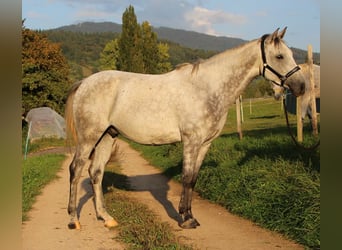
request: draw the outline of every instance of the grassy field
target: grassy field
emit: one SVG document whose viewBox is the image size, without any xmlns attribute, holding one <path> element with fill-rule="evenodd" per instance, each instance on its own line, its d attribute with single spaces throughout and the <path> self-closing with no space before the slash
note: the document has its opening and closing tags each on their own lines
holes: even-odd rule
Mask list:
<svg viewBox="0 0 342 250">
<path fill-rule="evenodd" d="M 65 156 L 60 154 L 49 154 L 32 156 L 28 157 L 27 155 L 30 153 L 36 152 L 42 149 L 53 147 L 60 147 L 65 146 L 65 140 L 60 139 L 46 138 L 37 141 L 33 143 L 29 141 L 26 146 L 27 126 L 23 126 L 22 131 L 22 153 L 23 157 L 22 162 L 22 221 L 28 220 L 27 213 L 31 208 L 35 200 L 36 196 L 40 194 L 45 185 L 57 177 L 57 173 L 60 168 Z"/>
<path fill-rule="evenodd" d="M 22 221 L 28 220 L 27 213 L 31 208 L 34 202 L 37 195 L 39 195 L 44 186 L 57 177 L 57 173 L 60 168 L 65 157 L 64 155 L 54 154 L 49 154 L 45 155 L 37 156 L 33 157 L 29 157 L 25 160 L 22 160 Z"/>
<path fill-rule="evenodd" d="M 214 141 L 203 163 L 196 186 L 196 191 L 203 197 L 213 201 L 225 207 L 230 211 L 249 219 L 262 226 L 281 233 L 311 249 L 320 249 L 320 157 L 319 150 L 313 151 L 307 151 L 299 149 L 295 146 L 287 132 L 284 115 L 280 103 L 270 99 L 261 99 L 252 101 L 251 111 L 248 102 L 244 104 L 243 140 L 239 140 L 236 130 L 235 110 L 231 109 L 229 113 L 227 123 L 220 137 Z M 144 146 L 132 143 L 133 147 L 141 151 L 152 164 L 161 168 L 165 174 L 170 175 L 176 179 L 180 180 L 182 161 L 182 144 L 158 146 Z M 304 143 L 310 146 L 318 140 L 312 136 L 307 123 L 304 129 Z M 294 133 L 296 133 L 294 115 L 290 115 L 290 121 L 293 126 Z"/>
</svg>

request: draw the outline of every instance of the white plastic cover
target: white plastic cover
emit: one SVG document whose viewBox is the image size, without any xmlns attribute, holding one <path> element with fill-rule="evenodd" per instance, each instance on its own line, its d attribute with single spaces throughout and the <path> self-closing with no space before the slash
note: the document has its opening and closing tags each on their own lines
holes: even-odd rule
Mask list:
<svg viewBox="0 0 342 250">
<path fill-rule="evenodd" d="M 65 121 L 63 117 L 49 107 L 41 107 L 39 108 L 35 108 L 30 110 L 27 115 L 25 119 L 30 125 L 30 130 L 28 134 L 29 139 L 32 141 L 43 138 L 61 138 L 66 139 L 65 125 Z"/>
</svg>

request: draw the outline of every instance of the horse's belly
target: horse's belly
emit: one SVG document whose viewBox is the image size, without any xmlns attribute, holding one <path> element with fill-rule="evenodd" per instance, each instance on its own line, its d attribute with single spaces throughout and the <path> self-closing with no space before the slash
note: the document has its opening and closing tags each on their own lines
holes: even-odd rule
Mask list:
<svg viewBox="0 0 342 250">
<path fill-rule="evenodd" d="M 179 129 L 177 125 L 169 119 L 165 118 L 163 119 L 161 118 L 157 120 L 151 119 L 150 120 L 148 116 L 144 117 L 137 117 L 137 116 L 127 120 L 124 118 L 119 119 L 113 122 L 116 129 L 124 136 L 138 143 L 145 144 L 150 144 L 154 145 L 163 144 L 167 144 L 177 142 L 181 140 L 181 137 Z"/>
<path fill-rule="evenodd" d="M 124 134 L 125 137 L 131 140 L 141 144 L 152 145 L 158 145 L 169 144 L 180 141 L 180 136 L 178 136 L 175 134 L 140 134 L 130 134 L 128 135 Z"/>
</svg>

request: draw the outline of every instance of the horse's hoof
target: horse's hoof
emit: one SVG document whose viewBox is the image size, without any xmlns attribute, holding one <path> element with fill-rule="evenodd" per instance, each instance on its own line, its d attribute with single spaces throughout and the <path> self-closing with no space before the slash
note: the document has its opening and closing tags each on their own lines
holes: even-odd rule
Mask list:
<svg viewBox="0 0 342 250">
<path fill-rule="evenodd" d="M 81 229 L 80 222 L 78 221 L 72 221 L 74 222 L 70 222 L 68 225 L 68 228 L 71 229 L 75 229 L 80 230 Z"/>
<path fill-rule="evenodd" d="M 179 224 L 180 227 L 184 229 L 194 229 L 198 226 L 200 226 L 200 223 L 194 218 L 190 218 L 192 219 L 189 219 L 185 221 L 184 222 Z"/>
<path fill-rule="evenodd" d="M 109 220 L 105 221 L 105 227 L 109 228 L 116 227 L 118 224 L 118 222 L 113 219 L 111 220 Z"/>
</svg>

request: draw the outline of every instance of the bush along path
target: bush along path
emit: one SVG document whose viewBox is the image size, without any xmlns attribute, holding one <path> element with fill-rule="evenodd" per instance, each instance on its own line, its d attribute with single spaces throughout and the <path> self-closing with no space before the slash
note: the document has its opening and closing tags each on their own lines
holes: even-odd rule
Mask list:
<svg viewBox="0 0 342 250">
<path fill-rule="evenodd" d="M 301 246 L 285 238 L 278 234 L 261 228 L 249 221 L 231 214 L 225 209 L 200 198 L 195 194 L 192 209 L 201 226 L 193 230 L 181 229 L 178 225 L 179 218 L 177 210 L 181 189 L 181 185 L 161 174 L 159 170 L 152 166 L 125 142 L 118 140 L 116 159 L 121 167 L 121 173 L 126 176 L 132 190 L 123 193 L 129 198 L 147 206 L 161 222 L 169 224 L 176 236 L 176 240 L 195 249 L 227 249 L 234 250 L 253 249 L 257 250 L 274 249 L 305 249 Z M 67 212 L 67 206 L 69 183 L 69 176 L 68 169 L 71 159 L 70 154 L 63 165 L 58 178 L 45 187 L 41 195 L 37 197 L 36 201 L 28 215 L 29 220 L 24 222 L 22 228 L 23 249 L 32 249 L 36 250 L 43 249 L 126 249 L 130 247 L 116 240 L 120 228 L 108 229 L 103 226 L 103 222 L 96 220 L 91 188 L 86 168 L 80 180 L 78 212 L 80 216 L 81 230 L 69 230 L 67 226 L 69 219 Z M 114 200 L 107 199 L 107 202 L 116 202 Z M 116 211 L 112 211 L 114 218 Z M 112 206 L 107 203 L 107 208 Z"/>
</svg>

